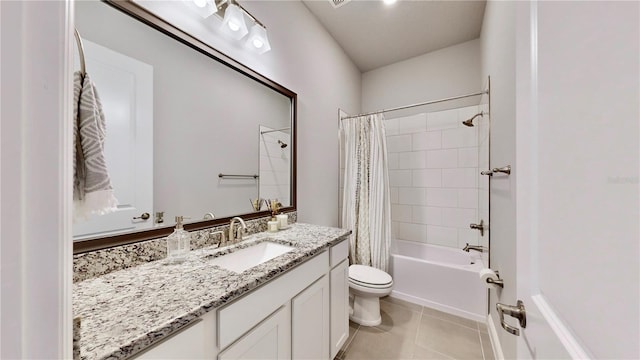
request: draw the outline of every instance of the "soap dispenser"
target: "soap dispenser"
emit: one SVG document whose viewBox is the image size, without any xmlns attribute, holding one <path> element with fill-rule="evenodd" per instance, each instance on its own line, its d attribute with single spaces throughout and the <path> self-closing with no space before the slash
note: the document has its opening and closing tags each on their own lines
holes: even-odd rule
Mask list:
<svg viewBox="0 0 640 360">
<path fill-rule="evenodd" d="M 175 219 L 176 223 L 176 227 L 173 233 L 167 237 L 167 257 L 171 263 L 180 263 L 184 261 L 186 256 L 190 249 L 190 234 L 183 229 L 183 216 L 176 216 Z"/>
</svg>

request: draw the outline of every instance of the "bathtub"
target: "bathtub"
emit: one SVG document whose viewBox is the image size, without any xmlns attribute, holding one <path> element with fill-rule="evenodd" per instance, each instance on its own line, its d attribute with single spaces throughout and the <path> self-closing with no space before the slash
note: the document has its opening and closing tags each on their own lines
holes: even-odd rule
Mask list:
<svg viewBox="0 0 640 360">
<path fill-rule="evenodd" d="M 481 322 L 486 321 L 487 307 L 487 291 L 479 279 L 478 273 L 484 266 L 478 253 L 473 252 L 468 253 L 458 249 L 401 240 L 393 240 L 391 250 L 391 262 L 390 270 L 394 283 L 391 296 L 448 313 Z"/>
</svg>

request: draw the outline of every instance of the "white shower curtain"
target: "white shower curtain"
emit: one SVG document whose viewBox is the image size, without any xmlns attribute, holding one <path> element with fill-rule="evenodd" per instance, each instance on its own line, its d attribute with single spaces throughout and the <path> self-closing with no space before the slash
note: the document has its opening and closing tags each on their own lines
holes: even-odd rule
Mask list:
<svg viewBox="0 0 640 360">
<path fill-rule="evenodd" d="M 341 120 L 339 132 L 341 144 L 341 159 L 345 167 L 342 212 L 342 227 L 352 230 L 349 255 L 352 264 L 360 264 L 372 266 L 384 271 L 388 270 L 391 229 L 389 183 L 386 142 L 385 130 L 383 122 L 384 118 L 382 114 L 376 114 Z"/>
</svg>

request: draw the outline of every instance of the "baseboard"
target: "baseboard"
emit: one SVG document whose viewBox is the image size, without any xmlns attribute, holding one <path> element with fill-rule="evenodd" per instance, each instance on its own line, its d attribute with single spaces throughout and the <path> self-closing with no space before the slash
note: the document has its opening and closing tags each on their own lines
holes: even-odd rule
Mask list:
<svg viewBox="0 0 640 360">
<path fill-rule="evenodd" d="M 496 360 L 505 360 L 504 353 L 501 346 L 496 327 L 491 316 L 492 315 L 487 315 L 486 319 L 486 323 L 488 328 L 489 335 L 492 347 L 494 354 Z"/>
<path fill-rule="evenodd" d="M 391 297 L 406 301 L 431 308 L 440 311 L 468 319 L 480 322 L 484 322 L 486 320 L 484 315 L 474 313 L 463 310 L 439 303 L 420 298 L 413 296 L 400 292 L 393 290 L 390 295 Z"/>
</svg>

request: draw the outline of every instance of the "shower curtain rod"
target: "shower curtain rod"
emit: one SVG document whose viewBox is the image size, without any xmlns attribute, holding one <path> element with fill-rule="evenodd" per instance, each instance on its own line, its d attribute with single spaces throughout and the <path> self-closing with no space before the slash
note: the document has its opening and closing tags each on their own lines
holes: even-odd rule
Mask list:
<svg viewBox="0 0 640 360">
<path fill-rule="evenodd" d="M 421 106 L 427 105 L 434 104 L 447 101 L 460 99 L 470 97 L 481 95 L 488 94 L 488 90 L 479 92 L 452 97 L 419 103 L 404 106 L 393 108 L 385 109 L 374 112 L 366 113 L 353 116 L 344 117 L 340 119 L 341 121 L 345 119 L 356 118 L 356 117 L 365 116 L 382 113 L 411 108 Z"/>
</svg>

